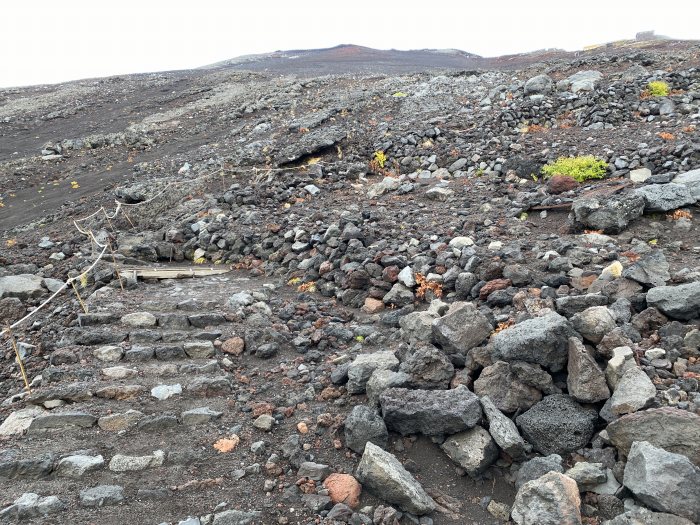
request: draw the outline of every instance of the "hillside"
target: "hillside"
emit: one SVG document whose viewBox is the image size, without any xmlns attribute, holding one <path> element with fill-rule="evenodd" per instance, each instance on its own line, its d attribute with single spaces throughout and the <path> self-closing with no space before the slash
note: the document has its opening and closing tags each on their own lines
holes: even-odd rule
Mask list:
<svg viewBox="0 0 700 525">
<path fill-rule="evenodd" d="M 489 59 L 454 50 L 382 51 L 351 45 L 244 57 L 195 69 L 0 90 L 0 445 L 0 520 L 34 523 L 317 524 L 597 524 L 658 523 L 685 525 L 700 521 L 700 453 L 700 238 L 696 225 L 700 187 L 700 43 L 669 40 L 621 42 L 574 53 L 552 50 Z M 577 182 L 556 159 L 591 155 L 599 170 Z"/>
</svg>

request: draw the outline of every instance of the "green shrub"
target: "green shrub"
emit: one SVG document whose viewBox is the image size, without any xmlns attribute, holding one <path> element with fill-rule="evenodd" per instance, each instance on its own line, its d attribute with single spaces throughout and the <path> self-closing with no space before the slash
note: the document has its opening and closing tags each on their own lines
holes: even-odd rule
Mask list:
<svg viewBox="0 0 700 525">
<path fill-rule="evenodd" d="M 669 95 L 670 91 L 669 85 L 663 81 L 653 81 L 649 82 L 647 88 L 650 95 L 656 97 L 664 97 Z"/>
<path fill-rule="evenodd" d="M 574 178 L 577 182 L 581 182 L 591 179 L 600 179 L 604 177 L 608 165 L 605 161 L 598 159 L 591 155 L 586 156 L 570 157 L 562 157 L 558 159 L 553 163 L 546 165 L 541 169 L 541 173 L 547 178 L 556 175 L 568 176 Z"/>
</svg>

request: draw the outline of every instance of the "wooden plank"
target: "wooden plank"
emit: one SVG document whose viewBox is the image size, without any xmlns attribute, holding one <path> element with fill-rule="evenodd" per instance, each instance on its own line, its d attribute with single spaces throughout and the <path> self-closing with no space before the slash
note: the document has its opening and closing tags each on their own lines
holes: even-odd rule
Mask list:
<svg viewBox="0 0 700 525">
<path fill-rule="evenodd" d="M 224 274 L 231 271 L 230 267 L 217 268 L 209 267 L 192 267 L 170 268 L 157 268 L 141 267 L 135 268 L 126 267 L 119 270 L 123 273 L 129 273 L 136 278 L 140 277 L 150 279 L 176 279 L 201 277 Z"/>
</svg>

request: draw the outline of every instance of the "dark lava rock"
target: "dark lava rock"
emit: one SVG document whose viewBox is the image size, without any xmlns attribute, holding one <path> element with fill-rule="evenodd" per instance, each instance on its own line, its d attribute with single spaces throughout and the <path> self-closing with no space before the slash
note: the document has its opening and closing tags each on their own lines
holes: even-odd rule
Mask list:
<svg viewBox="0 0 700 525">
<path fill-rule="evenodd" d="M 591 408 L 586 408 L 577 403 L 569 395 L 556 394 L 546 397 L 526 412 L 515 419 L 527 441 L 534 445 L 535 449 L 544 454 L 556 453 L 562 455 L 585 446 L 593 435 L 594 429 L 594 424 L 597 419 L 597 412 Z"/>
<path fill-rule="evenodd" d="M 478 397 L 461 384 L 457 388 L 450 390 L 411 390 L 403 388 L 391 388 L 384 391 L 380 397 L 380 402 L 384 419 L 388 429 L 404 435 L 420 433 L 426 435 L 454 434 L 473 427 L 479 422 L 482 412 Z"/>
</svg>

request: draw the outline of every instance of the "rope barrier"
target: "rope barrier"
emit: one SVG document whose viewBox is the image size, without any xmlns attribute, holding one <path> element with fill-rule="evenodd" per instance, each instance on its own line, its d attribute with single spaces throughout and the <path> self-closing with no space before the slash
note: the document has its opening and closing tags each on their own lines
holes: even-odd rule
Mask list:
<svg viewBox="0 0 700 525">
<path fill-rule="evenodd" d="M 137 207 L 152 202 L 163 194 L 171 187 L 193 182 L 189 180 L 170 182 L 160 191 L 148 199 L 134 204 L 125 203 L 114 199 L 115 209 L 111 216 L 103 206 L 94 212 L 84 217 L 73 220 L 73 224 L 78 231 L 89 238 L 102 251 L 89 267 L 78 275 L 67 279 L 50 297 L 29 313 L 0 332 L 0 337 L 11 334 L 14 329 L 33 317 L 50 303 L 62 292 L 71 285 L 75 290 L 75 281 L 79 281 L 91 271 L 104 256 L 110 246 L 109 242 L 102 244 L 96 238 L 92 230 L 82 228 L 79 224 L 102 213 L 108 221 L 116 218 L 121 212 L 134 228 L 133 222 L 128 217 L 124 209 L 126 207 Z M 210 176 L 218 176 L 224 171 L 240 173 L 251 172 L 257 174 L 261 172 L 275 172 L 308 169 L 308 165 L 287 168 L 260 168 L 254 167 L 247 170 L 241 170 L 234 168 L 222 168 L 216 171 L 202 175 L 196 180 L 200 181 Z M 86 312 L 85 306 L 76 289 L 76 293 L 83 308 Z M 318 163 L 319 165 L 323 165 L 322 161 Z"/>
</svg>

